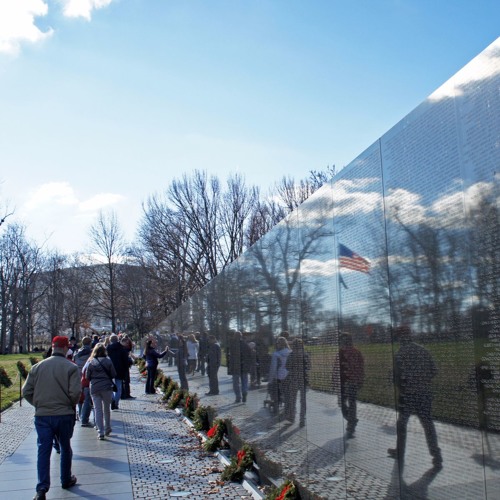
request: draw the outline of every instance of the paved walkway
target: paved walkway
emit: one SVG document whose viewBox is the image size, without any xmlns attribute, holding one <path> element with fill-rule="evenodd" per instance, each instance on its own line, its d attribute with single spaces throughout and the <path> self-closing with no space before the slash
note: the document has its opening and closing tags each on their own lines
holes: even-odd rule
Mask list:
<svg viewBox="0 0 500 500">
<path fill-rule="evenodd" d="M 280 474 L 294 474 L 317 498 L 376 499 L 496 499 L 500 490 L 500 435 L 490 435 L 487 440 L 477 431 L 440 422 L 435 422 L 444 459 L 443 470 L 433 470 L 420 423 L 413 417 L 408 428 L 408 445 L 405 471 L 399 471 L 397 462 L 387 457 L 386 449 L 395 444 L 395 411 L 373 405 L 359 403 L 359 423 L 355 439 L 345 441 L 343 434 L 343 420 L 334 396 L 308 390 L 306 426 L 288 425 L 273 418 L 263 404 L 266 394 L 265 388 L 249 392 L 247 404 L 234 404 L 231 379 L 224 368 L 220 370 L 220 396 L 204 397 L 208 387 L 208 379 L 197 374 L 189 379 L 190 391 L 199 395 L 203 404 L 216 407 L 218 416 L 231 419 L 241 432 L 241 438 L 266 455 L 265 463 L 259 463 L 261 470 L 275 463 L 280 467 L 266 468 L 265 474 L 280 482 Z M 94 429 L 75 427 L 73 471 L 78 478 L 78 485 L 70 490 L 61 490 L 58 478 L 58 455 L 53 454 L 52 486 L 48 499 L 84 497 L 99 499 L 164 499 L 184 496 L 195 499 L 211 499 L 251 498 L 250 493 L 237 483 L 216 484 L 223 467 L 213 454 L 203 452 L 196 436 L 177 414 L 158 403 L 159 397 L 143 395 L 144 383 L 140 381 L 134 367 L 132 391 L 138 398 L 121 402 L 120 410 L 112 413 L 113 434 L 108 440 L 98 442 Z M 17 403 L 3 414 L 0 426 L 0 497 L 11 500 L 33 498 L 36 481 L 36 434 L 33 427 L 33 408 L 24 401 L 22 407 Z M 177 379 L 176 369 L 163 362 L 159 367 L 167 374 Z"/>
<path fill-rule="evenodd" d="M 51 479 L 52 485 L 47 499 L 65 499 L 81 497 L 106 500 L 159 499 L 182 497 L 201 499 L 232 499 L 251 498 L 250 494 L 238 483 L 216 484 L 223 467 L 215 456 L 202 450 L 197 437 L 175 412 L 166 410 L 154 395 L 144 395 L 144 383 L 139 381 L 137 371 L 133 368 L 132 392 L 138 398 L 121 402 L 120 410 L 112 412 L 112 435 L 104 441 L 98 441 L 95 429 L 83 428 L 77 423 L 72 441 L 73 453 L 73 472 L 78 478 L 78 484 L 70 490 L 64 490 L 60 487 L 59 474 L 59 456 L 54 452 L 52 456 Z M 33 421 L 34 409 L 24 400 L 21 406 L 17 403 L 3 413 L 0 425 L 0 498 L 12 500 L 33 498 L 37 481 L 36 462 L 36 434 Z"/>
</svg>

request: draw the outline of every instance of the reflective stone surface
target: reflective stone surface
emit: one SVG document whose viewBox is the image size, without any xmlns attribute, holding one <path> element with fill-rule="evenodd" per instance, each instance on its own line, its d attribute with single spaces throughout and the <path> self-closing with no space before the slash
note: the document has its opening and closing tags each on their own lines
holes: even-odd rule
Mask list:
<svg viewBox="0 0 500 500">
<path fill-rule="evenodd" d="M 331 184 L 323 187 L 174 314 L 163 325 L 165 332 L 208 332 L 217 336 L 241 386 L 248 373 L 250 391 L 256 391 L 262 404 L 240 428 L 242 436 L 264 455 L 261 472 L 271 477 L 294 476 L 303 494 L 325 498 L 500 498 L 500 245 L 499 216 L 500 184 L 500 41 L 495 42 L 337 175 Z"/>
</svg>

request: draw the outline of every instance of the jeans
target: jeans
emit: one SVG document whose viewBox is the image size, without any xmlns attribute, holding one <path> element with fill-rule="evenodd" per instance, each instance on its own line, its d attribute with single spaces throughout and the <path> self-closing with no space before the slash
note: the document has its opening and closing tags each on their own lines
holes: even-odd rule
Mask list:
<svg viewBox="0 0 500 500">
<path fill-rule="evenodd" d="M 84 396 L 84 403 L 83 401 L 80 417 L 81 424 L 89 424 L 89 420 L 91 411 L 92 404 L 89 387 L 84 387 L 82 389 Z"/>
<path fill-rule="evenodd" d="M 114 403 L 116 408 L 118 408 L 122 393 L 123 387 L 123 380 L 121 379 L 115 378 L 114 381 L 117 387 L 117 391 L 113 393 L 113 401 Z"/>
<path fill-rule="evenodd" d="M 145 389 L 145 393 L 148 394 L 155 394 L 156 390 L 154 386 L 155 380 L 156 378 L 157 368 L 155 365 L 154 367 L 148 366 L 147 369 L 147 379 Z"/>
<path fill-rule="evenodd" d="M 110 389 L 105 391 L 102 391 L 92 394 L 92 398 L 94 405 L 95 420 L 99 435 L 104 436 L 106 433 L 111 432 L 111 404 L 113 393 Z"/>
<path fill-rule="evenodd" d="M 62 485 L 67 484 L 71 479 L 72 455 L 71 442 L 75 421 L 75 414 L 70 415 L 48 416 L 35 416 L 35 426 L 37 433 L 37 444 L 38 448 L 37 457 L 38 482 L 36 488 L 37 492 L 43 490 L 48 491 L 50 488 L 50 462 L 53 443 L 56 437 L 60 447 L 60 479 Z"/>
<path fill-rule="evenodd" d="M 240 374 L 233 374 L 232 378 L 233 384 L 233 390 L 236 397 L 236 401 L 241 401 L 242 397 L 245 399 L 248 391 L 248 373 L 244 372 Z M 239 385 L 241 381 L 241 386 Z"/>
</svg>

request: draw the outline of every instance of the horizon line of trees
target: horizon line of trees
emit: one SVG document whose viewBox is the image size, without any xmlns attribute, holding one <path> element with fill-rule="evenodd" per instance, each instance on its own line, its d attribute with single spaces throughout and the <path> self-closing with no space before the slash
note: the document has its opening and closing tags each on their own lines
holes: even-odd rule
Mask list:
<svg viewBox="0 0 500 500">
<path fill-rule="evenodd" d="M 0 223 L 0 353 L 12 353 L 15 344 L 21 352 L 33 349 L 36 332 L 46 332 L 51 338 L 69 330 L 78 340 L 82 333 L 89 331 L 93 319 L 100 318 L 109 322 L 112 332 L 123 331 L 141 339 L 174 310 L 205 285 L 325 183 L 333 177 L 336 168 L 328 167 L 323 171 L 311 171 L 306 179 L 296 182 L 290 177 L 283 177 L 264 198 L 256 186 L 247 186 L 242 175 L 230 175 L 223 184 L 218 177 L 198 170 L 174 180 L 161 194 L 151 195 L 143 204 L 143 215 L 138 227 L 136 241 L 126 242 L 115 212 L 100 212 L 89 230 L 89 254 L 62 255 L 59 251 L 45 251 L 43 245 L 27 239 L 25 226 L 11 219 L 15 214 L 6 208 Z"/>
</svg>

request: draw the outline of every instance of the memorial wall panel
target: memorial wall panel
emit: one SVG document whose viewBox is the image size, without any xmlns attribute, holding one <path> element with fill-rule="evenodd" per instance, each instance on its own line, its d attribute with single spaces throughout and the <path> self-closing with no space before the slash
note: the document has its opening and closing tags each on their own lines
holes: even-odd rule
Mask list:
<svg viewBox="0 0 500 500">
<path fill-rule="evenodd" d="M 306 201 L 160 325 L 160 331 L 212 333 L 221 340 L 226 365 L 219 370 L 228 379 L 214 405 L 219 416 L 229 417 L 239 431 L 237 440 L 246 440 L 257 451 L 261 476 L 278 482 L 287 476 L 296 482 L 303 498 L 463 498 L 500 498 L 500 179 L 500 38 Z M 240 366 L 247 366 L 249 393 L 243 397 L 244 381 L 238 377 L 242 403 L 234 383 Z"/>
</svg>

